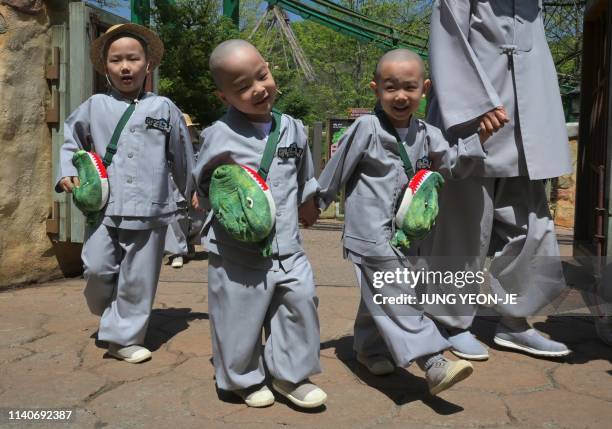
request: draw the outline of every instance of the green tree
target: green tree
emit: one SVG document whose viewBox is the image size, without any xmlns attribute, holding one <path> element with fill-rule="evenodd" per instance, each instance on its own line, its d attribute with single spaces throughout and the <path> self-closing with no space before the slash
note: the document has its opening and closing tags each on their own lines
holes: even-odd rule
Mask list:
<svg viewBox="0 0 612 429">
<path fill-rule="evenodd" d="M 238 30 L 234 28 L 230 20 L 220 16 L 220 0 L 179 0 L 175 2 L 167 1 L 156 2 L 157 6 L 152 11 L 156 29 L 165 46 L 164 58 L 160 68 L 159 93 L 172 99 L 181 109 L 203 125 L 209 124 L 220 117 L 224 109 L 221 103 L 214 94 L 216 88 L 207 67 L 210 54 L 216 45 L 227 39 L 239 37 Z"/>
</svg>

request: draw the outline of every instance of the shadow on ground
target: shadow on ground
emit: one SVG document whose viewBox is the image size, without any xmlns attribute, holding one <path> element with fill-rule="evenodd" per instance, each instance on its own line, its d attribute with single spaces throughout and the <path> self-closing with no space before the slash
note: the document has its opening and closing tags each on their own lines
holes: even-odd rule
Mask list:
<svg viewBox="0 0 612 429">
<path fill-rule="evenodd" d="M 440 415 L 451 415 L 463 411 L 464 408 L 441 398 L 429 394 L 428 387 L 424 377 L 415 376 L 403 368 L 396 368 L 395 372 L 386 376 L 377 376 L 370 374 L 368 370 L 356 361 L 353 349 L 353 336 L 345 336 L 340 338 L 331 340 L 321 343 L 321 350 L 333 348 L 337 357 L 354 375 L 360 382 L 378 390 L 399 406 L 418 401 L 424 404 Z"/>
</svg>

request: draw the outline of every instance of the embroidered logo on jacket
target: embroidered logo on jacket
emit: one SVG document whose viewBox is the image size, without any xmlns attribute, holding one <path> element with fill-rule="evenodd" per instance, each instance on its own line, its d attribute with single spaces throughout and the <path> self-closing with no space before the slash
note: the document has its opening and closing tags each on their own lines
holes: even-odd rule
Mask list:
<svg viewBox="0 0 612 429">
<path fill-rule="evenodd" d="M 296 158 L 300 158 L 302 156 L 304 149 L 298 147 L 296 143 L 292 143 L 289 147 L 282 147 L 278 148 L 277 152 L 277 156 L 282 159 Z"/>
<path fill-rule="evenodd" d="M 427 156 L 425 156 L 417 160 L 416 165 L 416 170 L 426 169 L 430 169 L 431 165 L 431 162 Z"/>
<path fill-rule="evenodd" d="M 164 118 L 157 119 L 149 117 L 146 117 L 145 122 L 147 126 L 147 128 L 154 128 L 166 133 L 170 132 L 170 131 L 172 127 L 169 123 L 169 120 L 168 120 Z"/>
</svg>

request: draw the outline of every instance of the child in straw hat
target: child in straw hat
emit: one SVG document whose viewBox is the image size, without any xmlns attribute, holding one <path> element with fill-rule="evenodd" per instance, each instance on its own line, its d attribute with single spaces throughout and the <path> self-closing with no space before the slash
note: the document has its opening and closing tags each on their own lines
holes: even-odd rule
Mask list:
<svg viewBox="0 0 612 429">
<path fill-rule="evenodd" d="M 104 157 L 110 191 L 107 205 L 102 210 L 97 223 L 88 225 L 82 255 L 86 282 L 85 295 L 90 310 L 101 318 L 97 339 L 108 342 L 110 355 L 130 363 L 137 363 L 151 358 L 151 352 L 143 346 L 159 276 L 167 227 L 175 220 L 177 208 L 191 191 L 190 180 L 193 157 L 190 135 L 181 113 L 171 100 L 143 90 L 146 76 L 159 65 L 163 54 L 163 44 L 156 34 L 142 26 L 129 23 L 114 26 L 92 43 L 90 57 L 96 71 L 106 76 L 109 87 L 109 93 L 93 95 L 75 110 L 65 122 L 64 131 L 65 142 L 61 149 L 60 169 L 56 192 L 69 192 L 80 185 L 77 171 L 71 160 L 76 150 L 85 149 Z M 179 192 L 174 192 L 170 180 L 171 172 Z"/>
</svg>

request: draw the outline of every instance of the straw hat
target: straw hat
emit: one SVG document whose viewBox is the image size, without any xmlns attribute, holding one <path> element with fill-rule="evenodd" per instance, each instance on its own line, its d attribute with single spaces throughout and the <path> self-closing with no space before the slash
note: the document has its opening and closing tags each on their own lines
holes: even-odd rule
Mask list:
<svg viewBox="0 0 612 429">
<path fill-rule="evenodd" d="M 193 123 L 191 116 L 189 114 L 183 113 L 183 116 L 188 127 L 193 126 L 198 126 L 201 124 L 197 123 Z"/>
<path fill-rule="evenodd" d="M 103 75 L 106 74 L 104 51 L 107 43 L 112 37 L 122 34 L 133 35 L 145 42 L 147 46 L 148 60 L 150 64 L 150 70 L 154 70 L 160 64 L 164 51 L 164 47 L 162 41 L 154 32 L 143 26 L 132 23 L 127 23 L 123 24 L 118 24 L 111 27 L 102 35 L 93 41 L 90 48 L 90 59 L 96 71 Z"/>
</svg>

